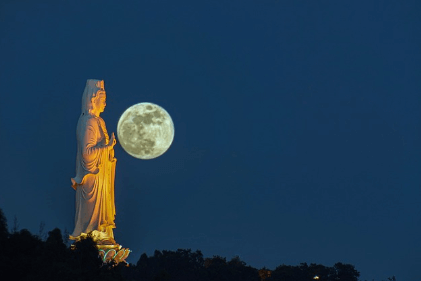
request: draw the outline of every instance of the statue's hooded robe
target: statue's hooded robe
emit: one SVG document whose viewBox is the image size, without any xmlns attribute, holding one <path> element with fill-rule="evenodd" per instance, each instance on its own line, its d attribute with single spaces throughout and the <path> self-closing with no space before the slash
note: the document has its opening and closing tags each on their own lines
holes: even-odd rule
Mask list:
<svg viewBox="0 0 421 281">
<path fill-rule="evenodd" d="M 77 146 L 76 169 L 76 176 L 71 179 L 72 183 L 72 187 L 76 190 L 76 201 L 75 228 L 70 238 L 75 239 L 92 231 L 96 240 L 114 241 L 113 230 L 115 226 L 114 180 L 116 159 L 115 160 L 113 150 L 107 147 L 109 139 L 104 120 L 90 113 L 92 106 L 92 98 L 97 96 L 98 92 L 104 90 L 103 81 L 99 80 L 88 80 L 83 94 L 82 103 L 82 112 L 79 118 L 77 126 Z"/>
</svg>

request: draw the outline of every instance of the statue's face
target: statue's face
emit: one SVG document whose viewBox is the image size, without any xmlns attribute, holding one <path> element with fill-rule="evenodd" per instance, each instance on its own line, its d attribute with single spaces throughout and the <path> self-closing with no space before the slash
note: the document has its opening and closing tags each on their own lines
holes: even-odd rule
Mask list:
<svg viewBox="0 0 421 281">
<path fill-rule="evenodd" d="M 98 97 L 94 99 L 92 104 L 94 109 L 98 110 L 99 113 L 102 113 L 104 110 L 106 106 L 106 92 L 104 91 L 102 91 L 98 93 L 99 95 Z"/>
</svg>

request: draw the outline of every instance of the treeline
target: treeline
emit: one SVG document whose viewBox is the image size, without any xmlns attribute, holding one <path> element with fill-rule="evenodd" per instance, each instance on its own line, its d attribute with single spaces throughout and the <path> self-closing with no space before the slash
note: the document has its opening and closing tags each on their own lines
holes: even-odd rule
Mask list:
<svg viewBox="0 0 421 281">
<path fill-rule="evenodd" d="M 94 242 L 90 238 L 84 239 L 74 244 L 73 250 L 65 244 L 61 231 L 57 228 L 49 232 L 47 238 L 43 239 L 38 235 L 34 235 L 25 229 L 18 231 L 16 228 L 9 234 L 6 218 L 0 208 L 0 280 L 99 280 L 103 281 L 112 280 L 131 280 L 154 281 L 162 280 L 175 281 L 275 281 L 327 280 L 332 281 L 358 281 L 359 273 L 353 265 L 337 263 L 332 267 L 315 264 L 309 264 L 303 263 L 297 266 L 281 265 L 272 270 L 264 268 L 259 270 L 248 265 L 239 258 L 235 257 L 228 261 L 224 257 L 216 256 L 209 258 L 204 258 L 201 252 L 182 249 L 175 251 L 155 251 L 154 255 L 148 257 L 146 254 L 142 254 L 136 264 L 104 264 L 99 256 Z"/>
</svg>

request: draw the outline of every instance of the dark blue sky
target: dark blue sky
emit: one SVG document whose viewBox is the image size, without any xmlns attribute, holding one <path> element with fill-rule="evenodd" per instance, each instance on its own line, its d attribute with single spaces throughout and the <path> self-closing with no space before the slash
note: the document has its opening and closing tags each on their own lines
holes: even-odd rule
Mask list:
<svg viewBox="0 0 421 281">
<path fill-rule="evenodd" d="M 420 1 L 131 1 L 122 4 L 117 1 L 4 1 L 0 2 L 0 133 L 1 175 L 0 204 L 11 226 L 15 215 L 21 227 L 37 233 L 40 222 L 45 221 L 47 231 L 57 227 L 73 231 L 75 200 L 70 178 L 75 175 L 76 127 L 81 108 L 81 97 L 87 79 L 104 79 L 107 92 L 107 108 L 103 114 L 109 133 L 116 131 L 118 119 L 125 109 L 138 102 L 153 102 L 165 108 L 172 116 L 175 127 L 175 139 L 169 150 L 157 159 L 145 161 L 132 158 L 116 144 L 116 241 L 133 251 L 128 261 L 135 263 L 143 252 L 152 255 L 154 250 L 199 249 L 207 256 L 220 255 L 230 258 L 237 254 L 250 266 L 275 268 L 279 264 L 320 263 L 331 267 L 337 261 L 354 264 L 364 280 L 382 280 L 394 274 L 400 281 L 421 279 L 421 32 Z"/>
</svg>

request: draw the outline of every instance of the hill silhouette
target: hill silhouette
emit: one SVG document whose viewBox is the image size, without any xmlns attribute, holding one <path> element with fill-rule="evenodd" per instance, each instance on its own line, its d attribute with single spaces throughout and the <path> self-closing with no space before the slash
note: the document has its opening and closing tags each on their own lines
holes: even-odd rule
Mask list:
<svg viewBox="0 0 421 281">
<path fill-rule="evenodd" d="M 237 256 L 228 261 L 225 257 L 215 256 L 208 258 L 204 258 L 200 250 L 180 249 L 176 251 L 156 250 L 152 256 L 142 254 L 136 264 L 123 264 L 103 263 L 94 242 L 90 236 L 75 243 L 70 247 L 66 246 L 61 230 L 56 228 L 49 232 L 45 240 L 41 235 L 34 235 L 25 229 L 17 230 L 16 227 L 9 233 L 6 218 L 0 208 L 0 270 L 1 276 L 10 276 L 6 280 L 98 280 L 105 281 L 109 280 L 176 281 L 306 281 L 314 280 L 343 281 L 357 281 L 360 274 L 353 265 L 338 262 L 331 267 L 318 264 L 281 265 L 272 270 L 266 268 L 258 269 L 248 265 Z"/>
</svg>

